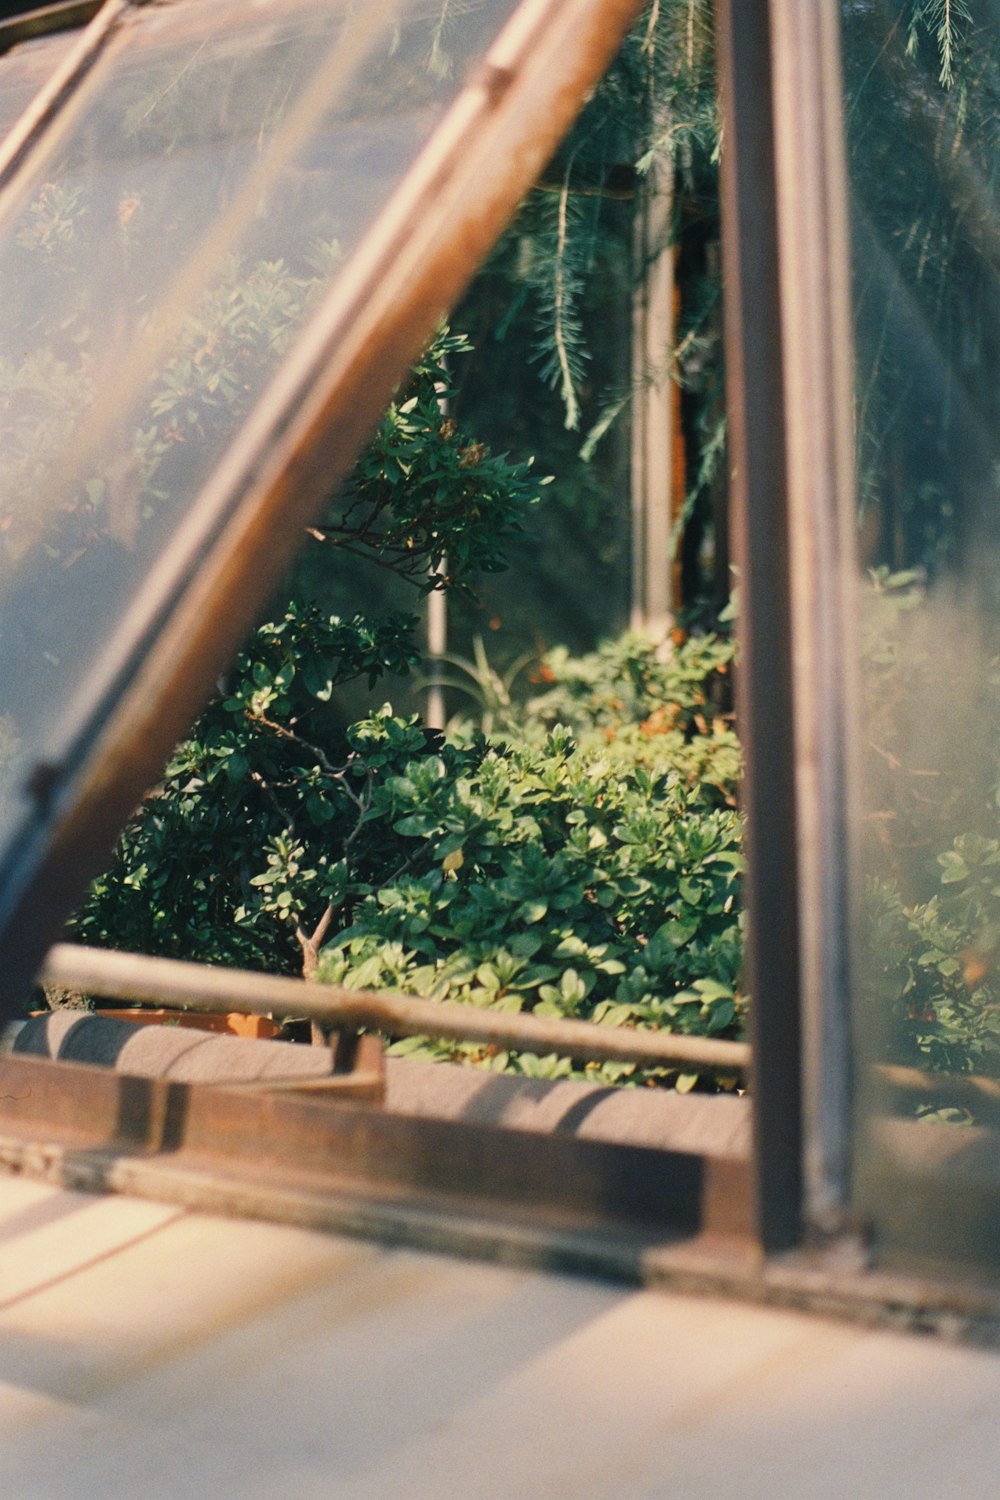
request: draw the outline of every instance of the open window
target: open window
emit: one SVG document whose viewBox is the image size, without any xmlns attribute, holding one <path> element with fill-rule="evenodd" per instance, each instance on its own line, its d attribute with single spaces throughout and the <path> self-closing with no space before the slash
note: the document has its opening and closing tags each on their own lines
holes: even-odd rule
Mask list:
<svg viewBox="0 0 1000 1500">
<path fill-rule="evenodd" d="M 7 304 L 3 341 L 13 354 L 4 495 L 2 630 L 12 670 L 5 676 L 2 819 L 4 995 L 15 1004 L 88 877 L 222 671 L 305 526 L 315 518 L 405 369 L 547 160 L 630 20 L 635 6 L 606 0 L 350 5 L 281 0 L 257 4 L 106 4 L 80 36 L 40 36 L 9 54 L 17 68 L 55 52 L 54 70 L 5 145 L 0 259 L 24 290 Z M 631 1271 L 662 1240 L 697 1238 L 706 1223 L 742 1234 L 751 1224 L 746 1153 L 705 1161 L 695 1153 L 538 1135 L 333 1103 L 289 1089 L 229 1091 L 16 1058 L 5 1063 L 9 1161 L 26 1162 L 45 1138 L 70 1176 L 156 1190 L 283 1208 L 319 1222 L 363 1223 L 389 1234 L 425 1235 L 444 1206 L 466 1237 Z M 696 1058 L 738 1070 L 747 1060 L 743 1044 L 582 1029 L 570 1039 L 577 1055 Z M 231 319 L 248 314 L 246 291 L 275 302 L 274 266 L 292 266 L 299 280 L 229 368 L 223 354 Z M 413 1003 L 342 993 L 339 1013 L 318 990 L 296 985 L 290 1008 L 347 1026 Z M 362 1094 L 371 1083 L 348 1044 L 335 1092 Z M 245 1009 L 281 1009 L 281 995 L 242 978 Z M 503 1019 L 464 1013 L 458 1035 L 503 1034 Z M 205 971 L 194 1000 L 211 1010 L 212 971 Z M 537 1017 L 535 1045 L 552 1048 Z M 72 958 L 115 965 L 117 955 Z"/>
<path fill-rule="evenodd" d="M 993 203 L 968 129 L 920 71 L 926 44 L 872 4 L 833 10 L 778 0 L 719 0 L 727 366 L 735 545 L 740 572 L 741 710 L 750 870 L 754 1151 L 676 1130 L 672 1149 L 531 1132 L 304 1097 L 302 1092 L 189 1086 L 20 1059 L 3 1060 L 0 1156 L 84 1181 L 495 1254 L 850 1306 L 908 1305 L 916 1319 L 959 1305 L 971 1318 L 993 1315 L 993 1293 L 886 1277 L 885 1268 L 989 1264 L 994 1093 L 983 1051 L 961 1055 L 925 985 L 929 970 L 988 1044 L 994 948 L 992 835 L 953 830 L 930 859 L 965 899 L 968 934 L 941 931 L 945 897 L 897 890 L 890 919 L 913 939 L 887 970 L 866 870 L 892 807 L 861 805 L 862 704 L 911 649 L 940 677 L 957 671 L 940 643 L 975 639 L 974 682 L 992 681 L 989 403 L 968 376 L 991 352 Z M 0 272 L 24 290 L 0 309 L 0 352 L 12 390 L 0 483 L 0 630 L 6 663 L 0 713 L 0 936 L 4 1003 L 17 1002 L 110 841 L 195 713 L 401 375 L 545 163 L 633 15 L 632 0 L 499 0 L 449 8 L 430 0 L 348 5 L 308 0 L 109 0 L 82 35 L 41 37 L 11 58 L 48 78 L 0 157 Z M 855 449 L 878 525 L 887 567 L 915 574 L 908 547 L 932 545 L 910 615 L 921 623 L 869 675 L 856 649 L 860 572 Z M 299 263 L 308 249 L 311 271 L 235 376 L 216 359 L 240 269 Z M 379 1015 L 419 1028 L 419 1002 L 344 994 L 319 999 L 296 984 L 293 1008 L 351 1028 Z M 904 126 L 935 185 L 917 213 L 899 192 L 866 206 L 865 185 L 884 181 L 886 143 Z M 148 1000 L 147 976 L 56 949 L 49 973 L 75 973 Z M 196 443 L 161 431 L 182 371 L 205 384 Z M 228 1004 L 225 977 L 183 969 L 162 979 L 210 1010 Z M 715 1066 L 747 1066 L 747 1051 L 685 1054 L 683 1037 L 611 1043 Z M 894 69 L 892 110 L 880 96 L 872 134 L 852 135 L 850 203 L 845 126 Z M 961 260 L 967 306 L 942 272 L 928 306 L 922 300 L 931 256 Z M 242 980 L 248 1009 L 282 1009 L 285 980 Z M 841 57 L 869 44 L 882 74 L 853 71 L 846 110 Z M 976 692 L 963 690 L 962 739 L 984 744 Z M 925 706 L 898 673 L 891 679 L 908 727 Z M 879 555 L 863 609 L 881 609 L 889 583 Z M 888 410 L 913 428 L 863 445 Z M 222 383 L 239 422 L 212 422 Z M 989 62 L 968 85 L 992 94 Z M 884 764 L 903 759 L 896 744 L 876 743 Z M 851 224 L 857 241 L 852 325 Z"/>
</svg>

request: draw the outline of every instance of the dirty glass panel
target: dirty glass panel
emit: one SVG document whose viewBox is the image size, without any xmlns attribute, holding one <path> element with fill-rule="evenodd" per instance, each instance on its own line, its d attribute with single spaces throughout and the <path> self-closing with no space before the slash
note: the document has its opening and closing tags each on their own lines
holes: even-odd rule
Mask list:
<svg viewBox="0 0 1000 1500">
<path fill-rule="evenodd" d="M 859 1115 L 855 1169 L 858 1202 L 882 1256 L 998 1259 L 995 1212 L 1000 1203 L 1000 1145 L 995 1136 L 1000 1095 L 1000 378 L 1000 155 L 1000 13 L 995 5 L 945 7 L 856 0 L 844 6 L 844 44 L 853 226 L 861 655 L 860 729 L 855 744 L 859 789 L 857 860 Z"/>
<path fill-rule="evenodd" d="M 146 618 L 149 574 L 184 521 L 195 515 L 199 491 L 309 317 L 512 7 L 512 0 L 372 0 L 361 6 L 337 0 L 157 0 L 132 12 L 46 142 L 0 205 L 0 646 L 0 851 L 9 845 L 50 773 L 68 757 L 82 726 L 114 684 L 125 646 L 156 622 Z"/>
<path fill-rule="evenodd" d="M 79 40 L 80 32 L 76 30 L 66 30 L 19 44 L 0 56 L 0 137 L 5 136 L 41 89 L 49 77 Z"/>
</svg>

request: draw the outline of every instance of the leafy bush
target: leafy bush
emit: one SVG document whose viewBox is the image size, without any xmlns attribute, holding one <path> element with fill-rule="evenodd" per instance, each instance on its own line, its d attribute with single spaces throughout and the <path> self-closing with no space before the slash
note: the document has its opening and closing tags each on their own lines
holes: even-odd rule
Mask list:
<svg viewBox="0 0 1000 1500">
<path fill-rule="evenodd" d="M 713 634 L 685 637 L 664 646 L 637 632 L 630 632 L 577 659 L 558 647 L 544 657 L 536 675 L 547 690 L 528 701 L 520 720 L 520 735 L 533 740 L 557 723 L 571 728 L 585 748 L 602 747 L 610 762 L 669 767 L 708 806 L 734 806 L 741 761 L 739 744 L 732 722 L 730 672 L 736 649 L 731 639 Z"/>
<path fill-rule="evenodd" d="M 869 889 L 868 929 L 879 958 L 876 984 L 881 1007 L 888 1020 L 888 1055 L 893 1061 L 947 1072 L 996 1074 L 1000 1064 L 1000 976 L 996 964 L 1000 942 L 1000 838 L 970 833 L 958 836 L 951 847 L 938 856 L 938 889 L 928 900 L 907 904 L 897 881 L 874 881 Z"/>
<path fill-rule="evenodd" d="M 317 711 L 332 679 L 322 664 L 338 651 L 342 671 L 358 671 L 407 647 L 391 632 L 358 651 L 358 622 L 334 622 L 292 606 L 281 620 L 261 627 L 228 695 L 215 703 L 175 757 L 162 787 L 144 805 L 77 922 L 87 941 L 258 967 L 296 968 L 351 987 L 392 987 L 422 996 L 628 1025 L 729 1036 L 740 1030 L 739 817 L 732 808 L 735 753 L 731 729 L 708 726 L 695 706 L 731 652 L 719 642 L 693 643 L 651 670 L 652 648 L 640 638 L 605 654 L 637 680 L 656 675 L 644 702 L 674 721 L 690 712 L 689 731 L 648 732 L 602 715 L 601 724 L 539 731 L 532 710 L 523 715 L 524 734 L 493 743 L 476 731 L 444 739 L 384 709 L 342 733 Z M 554 1074 L 571 1072 L 570 1061 L 480 1054 L 491 1066 Z M 435 1056 L 469 1055 L 471 1049 L 410 1039 L 396 1049 Z M 609 1081 L 634 1075 L 628 1064 L 586 1070 Z M 557 655 L 548 665 L 552 681 L 577 669 Z M 700 688 L 692 666 L 700 651 L 704 672 Z M 691 770 L 696 762 L 709 770 L 703 784 Z M 353 645 L 347 652 L 339 631 L 349 628 Z"/>
<path fill-rule="evenodd" d="M 883 569 L 872 574 L 863 617 L 863 702 L 867 828 L 863 985 L 867 1014 L 878 1019 L 882 1055 L 889 1060 L 946 1072 L 994 1072 L 1000 1063 L 1000 976 L 995 965 L 1000 943 L 1000 761 L 993 726 L 1000 703 L 1000 662 L 983 662 L 982 643 L 970 637 L 966 614 L 940 587 L 930 595 L 920 573 L 891 574 Z M 942 682 L 947 682 L 947 713 L 941 713 Z"/>
<path fill-rule="evenodd" d="M 539 745 L 446 744 L 381 780 L 372 797 L 371 818 L 388 825 L 407 851 L 402 872 L 359 896 L 350 925 L 322 952 L 319 977 L 354 987 L 389 986 L 423 996 L 503 1009 L 678 1031 L 732 1035 L 739 1027 L 737 988 L 741 951 L 736 882 L 742 866 L 739 817 L 729 808 L 710 808 L 664 760 L 653 768 L 579 746 L 569 731 L 558 727 Z M 498 1054 L 492 1065 L 538 1072 L 540 1063 Z M 441 1056 L 463 1049 L 410 1041 L 402 1049 Z M 625 1065 L 599 1070 L 604 1078 L 631 1075 Z M 570 1072 L 570 1063 L 551 1061 L 551 1071 Z M 381 734 L 387 721 L 375 719 L 370 726 Z"/>
<path fill-rule="evenodd" d="M 691 636 L 662 646 L 640 632 L 630 631 L 587 655 L 573 659 L 564 648 L 555 648 L 543 659 L 537 677 L 548 689 L 530 702 L 529 715 L 543 724 L 563 723 L 575 730 L 603 729 L 618 732 L 627 724 L 639 725 L 658 713 L 662 725 L 688 733 L 706 733 L 705 716 L 723 711 L 729 702 L 728 675 L 735 651 L 730 639 L 714 635 Z"/>
</svg>

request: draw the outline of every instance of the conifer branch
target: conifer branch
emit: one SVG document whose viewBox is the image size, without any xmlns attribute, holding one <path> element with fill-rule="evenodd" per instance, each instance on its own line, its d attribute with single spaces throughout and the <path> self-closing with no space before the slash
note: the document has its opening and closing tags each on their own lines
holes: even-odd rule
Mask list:
<svg viewBox="0 0 1000 1500">
<path fill-rule="evenodd" d="M 559 202 L 554 294 L 554 338 L 560 373 L 560 387 L 565 407 L 565 428 L 574 430 L 579 426 L 580 410 L 572 373 L 566 335 L 566 317 L 568 297 L 566 266 L 567 225 L 571 162 L 567 167 Z"/>
</svg>

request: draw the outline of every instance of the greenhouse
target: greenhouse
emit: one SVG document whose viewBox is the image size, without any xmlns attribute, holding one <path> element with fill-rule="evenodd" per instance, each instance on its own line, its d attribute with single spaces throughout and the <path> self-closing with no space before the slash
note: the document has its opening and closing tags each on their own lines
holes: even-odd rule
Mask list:
<svg viewBox="0 0 1000 1500">
<path fill-rule="evenodd" d="M 993 5 L 863 0 L 179 0 L 76 0 L 0 7 L 0 1018 L 0 1301 L 12 1352 L 0 1406 L 9 1494 L 389 1495 L 729 1494 L 737 1482 L 752 1495 L 990 1494 L 998 1445 L 988 1418 L 1000 1324 L 1000 768 L 992 717 L 999 673 L 994 346 L 1000 332 L 994 134 L 1000 94 L 1000 14 Z"/>
</svg>

